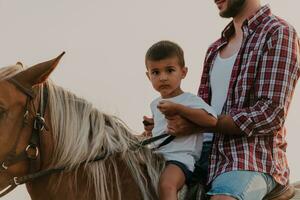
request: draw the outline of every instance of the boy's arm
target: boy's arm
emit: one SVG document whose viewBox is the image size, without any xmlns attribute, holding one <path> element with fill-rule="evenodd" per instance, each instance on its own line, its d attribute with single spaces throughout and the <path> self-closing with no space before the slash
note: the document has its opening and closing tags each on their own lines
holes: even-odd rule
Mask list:
<svg viewBox="0 0 300 200">
<path fill-rule="evenodd" d="M 217 123 L 217 119 L 212 115 L 203 109 L 197 108 L 193 108 L 185 106 L 181 104 L 178 104 L 173 102 L 162 100 L 164 101 L 159 102 L 158 106 L 157 106 L 160 111 L 165 115 L 168 117 L 175 115 L 179 115 L 184 118 L 185 118 L 203 128 L 215 127 Z"/>
</svg>

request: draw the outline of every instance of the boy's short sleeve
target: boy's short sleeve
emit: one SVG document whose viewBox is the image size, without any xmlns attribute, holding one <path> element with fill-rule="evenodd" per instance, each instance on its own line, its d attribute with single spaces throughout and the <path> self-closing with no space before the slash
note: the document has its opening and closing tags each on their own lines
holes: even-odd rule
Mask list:
<svg viewBox="0 0 300 200">
<path fill-rule="evenodd" d="M 207 112 L 216 118 L 217 118 L 217 115 L 213 108 L 209 105 L 201 98 L 195 95 L 191 95 L 188 101 L 188 103 L 190 104 L 186 105 L 192 108 L 197 108 L 205 110 Z"/>
</svg>

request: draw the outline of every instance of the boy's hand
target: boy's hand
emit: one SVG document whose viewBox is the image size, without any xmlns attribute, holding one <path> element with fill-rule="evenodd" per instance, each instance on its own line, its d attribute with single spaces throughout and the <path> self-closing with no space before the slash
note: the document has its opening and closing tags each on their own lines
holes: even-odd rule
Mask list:
<svg viewBox="0 0 300 200">
<path fill-rule="evenodd" d="M 152 137 L 152 132 L 146 131 L 144 131 L 141 135 L 142 137 L 146 137 L 147 138 Z"/>
<path fill-rule="evenodd" d="M 170 101 L 164 100 L 163 100 L 158 103 L 157 108 L 166 116 L 172 116 L 178 114 L 178 106 L 179 104 L 174 103 Z"/>
<path fill-rule="evenodd" d="M 144 130 L 145 130 L 142 134 L 142 136 L 149 137 L 153 136 L 152 135 L 152 130 L 154 127 L 154 122 L 153 118 L 150 118 L 146 116 L 143 117 Z"/>
</svg>

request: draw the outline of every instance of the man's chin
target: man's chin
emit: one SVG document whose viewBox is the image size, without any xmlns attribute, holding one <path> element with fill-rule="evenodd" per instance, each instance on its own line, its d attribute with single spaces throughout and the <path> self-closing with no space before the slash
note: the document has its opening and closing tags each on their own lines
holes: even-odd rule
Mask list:
<svg viewBox="0 0 300 200">
<path fill-rule="evenodd" d="M 220 11 L 219 13 L 219 17 L 220 16 L 223 18 L 229 18 L 234 17 L 232 16 L 227 13 L 225 12 L 227 11 Z"/>
<path fill-rule="evenodd" d="M 240 12 L 237 10 L 223 10 L 225 11 L 220 11 L 219 14 L 222 18 L 233 18 Z"/>
</svg>

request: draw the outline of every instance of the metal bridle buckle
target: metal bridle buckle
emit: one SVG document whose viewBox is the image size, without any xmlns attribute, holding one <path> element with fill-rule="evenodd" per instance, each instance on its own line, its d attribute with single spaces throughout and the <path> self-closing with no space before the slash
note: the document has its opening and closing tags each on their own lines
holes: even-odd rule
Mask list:
<svg viewBox="0 0 300 200">
<path fill-rule="evenodd" d="M 14 184 L 17 186 L 20 185 L 20 184 L 17 179 L 17 177 L 14 177 L 13 180 L 14 180 Z"/>
<path fill-rule="evenodd" d="M 9 167 L 5 165 L 5 162 L 3 162 L 2 165 L 1 165 L 4 170 L 7 170 L 8 168 Z"/>
<path fill-rule="evenodd" d="M 29 112 L 30 111 L 26 110 L 23 117 L 26 119 L 27 119 Z"/>
<path fill-rule="evenodd" d="M 34 129 L 41 131 L 43 131 L 45 127 L 45 119 L 39 114 L 37 114 L 35 119 L 34 122 Z"/>
<path fill-rule="evenodd" d="M 32 159 L 36 159 L 38 157 L 39 153 L 39 151 L 38 147 L 34 146 L 34 147 L 33 146 L 29 144 L 26 148 L 26 150 L 25 150 L 27 153 L 28 158 Z M 32 157 L 32 156 L 28 154 L 28 151 L 30 148 L 34 148 L 35 149 L 35 157 Z"/>
</svg>

